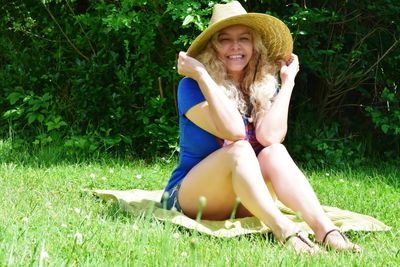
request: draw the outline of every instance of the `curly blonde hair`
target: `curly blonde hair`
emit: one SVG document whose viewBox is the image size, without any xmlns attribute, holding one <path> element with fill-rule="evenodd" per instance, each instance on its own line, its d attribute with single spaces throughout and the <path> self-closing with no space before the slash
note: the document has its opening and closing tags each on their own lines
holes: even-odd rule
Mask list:
<svg viewBox="0 0 400 267">
<path fill-rule="evenodd" d="M 217 57 L 218 39 L 219 32 L 215 33 L 206 47 L 196 58 L 205 66 L 208 72 L 214 80 L 224 91 L 230 100 L 234 102 L 242 115 L 247 117 L 256 118 L 257 113 L 267 110 L 271 107 L 272 102 L 278 88 L 278 84 L 277 73 L 278 69 L 276 65 L 268 60 L 268 52 L 262 42 L 260 35 L 252 29 L 251 33 L 253 44 L 253 54 L 248 64 L 244 70 L 244 77 L 240 85 L 237 87 L 229 77 L 223 62 Z"/>
</svg>

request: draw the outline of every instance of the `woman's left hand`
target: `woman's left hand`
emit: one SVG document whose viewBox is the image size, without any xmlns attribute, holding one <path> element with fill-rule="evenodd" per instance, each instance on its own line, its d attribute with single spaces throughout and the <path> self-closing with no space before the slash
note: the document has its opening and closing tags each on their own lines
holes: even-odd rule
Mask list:
<svg viewBox="0 0 400 267">
<path fill-rule="evenodd" d="M 278 60 L 277 62 L 280 66 L 280 73 L 281 81 L 282 83 L 289 82 L 294 82 L 296 76 L 299 70 L 299 63 L 298 56 L 294 54 L 292 54 L 287 62 L 283 60 Z"/>
</svg>

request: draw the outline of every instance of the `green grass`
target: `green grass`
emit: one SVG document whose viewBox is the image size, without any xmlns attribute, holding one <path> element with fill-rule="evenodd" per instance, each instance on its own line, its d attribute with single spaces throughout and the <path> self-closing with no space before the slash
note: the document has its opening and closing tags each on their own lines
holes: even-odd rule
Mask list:
<svg viewBox="0 0 400 267">
<path fill-rule="evenodd" d="M 139 160 L 116 159 L 109 156 L 81 159 L 72 159 L 64 155 L 56 148 L 31 152 L 12 152 L 5 142 L 0 144 L 0 187 L 2 193 L 0 197 L 0 266 L 53 265 L 126 266 L 319 266 L 393 266 L 400 265 L 400 240 L 399 236 L 400 222 L 400 182 L 399 171 L 396 165 L 384 165 L 377 168 L 367 167 L 321 170 L 309 169 L 305 170 L 322 203 L 374 216 L 392 227 L 393 231 L 382 233 L 353 232 L 349 234 L 352 239 L 363 246 L 364 252 L 360 255 L 330 252 L 315 256 L 297 255 L 263 235 L 250 235 L 227 239 L 216 238 L 183 229 L 171 224 L 159 222 L 147 216 L 136 217 L 125 213 L 111 203 L 105 203 L 88 194 L 82 193 L 83 188 L 122 189 L 138 188 L 149 189 L 163 189 L 176 162 L 166 159 L 150 162 Z"/>
</svg>

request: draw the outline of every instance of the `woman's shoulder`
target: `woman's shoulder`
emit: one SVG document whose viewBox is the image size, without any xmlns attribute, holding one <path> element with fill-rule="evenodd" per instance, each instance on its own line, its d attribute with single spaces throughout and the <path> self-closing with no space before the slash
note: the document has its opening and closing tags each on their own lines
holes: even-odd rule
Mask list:
<svg viewBox="0 0 400 267">
<path fill-rule="evenodd" d="M 200 92 L 201 92 L 201 90 L 196 80 L 193 79 L 188 77 L 185 77 L 180 80 L 178 88 L 178 94 L 194 94 Z"/>
<path fill-rule="evenodd" d="M 182 86 L 188 87 L 186 86 L 191 87 L 199 87 L 197 81 L 189 77 L 185 77 L 181 79 L 179 84 L 180 88 Z"/>
<path fill-rule="evenodd" d="M 178 96 L 178 103 L 185 103 L 190 104 L 190 107 L 205 100 L 205 98 L 196 80 L 193 79 L 188 77 L 185 77 L 180 81 L 177 94 Z"/>
</svg>

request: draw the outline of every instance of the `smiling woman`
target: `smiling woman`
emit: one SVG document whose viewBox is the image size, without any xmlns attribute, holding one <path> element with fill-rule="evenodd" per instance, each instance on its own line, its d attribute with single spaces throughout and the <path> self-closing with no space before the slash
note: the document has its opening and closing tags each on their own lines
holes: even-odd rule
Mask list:
<svg viewBox="0 0 400 267">
<path fill-rule="evenodd" d="M 255 216 L 271 228 L 278 240 L 301 252 L 316 253 L 319 247 L 308 239 L 307 235 L 299 231 L 295 224 L 281 213 L 274 202 L 275 195 L 287 206 L 301 215 L 315 233 L 316 239 L 323 245 L 339 250 L 361 251 L 360 247 L 350 242 L 325 214 L 310 184 L 281 143 L 286 134 L 289 103 L 299 67 L 298 57 L 292 53 L 293 42 L 290 33 L 285 24 L 276 18 L 265 14 L 247 13 L 239 3 L 235 1 L 228 4 L 215 5 L 209 27 L 199 35 L 186 52 L 179 52 L 178 73 L 186 77 L 181 80 L 178 90 L 178 102 L 180 121 L 180 161 L 173 173 L 166 188 L 163 203 L 168 209 L 175 209 L 194 219 L 199 213 L 207 220 L 220 220 L 229 218 L 233 212 L 238 217 Z M 199 211 L 199 199 L 204 207 Z M 280 79 L 280 90 L 278 90 L 278 75 Z M 237 198 L 242 202 L 237 206 Z"/>
<path fill-rule="evenodd" d="M 241 24 L 229 26 L 217 32 L 212 36 L 202 52 L 196 57 L 206 68 L 209 74 L 225 93 L 231 101 L 233 101 L 241 113 L 245 115 L 251 122 L 256 118 L 256 113 L 270 108 L 274 95 L 277 93 L 278 83 L 276 74 L 278 70 L 278 66 L 268 58 L 271 52 L 270 50 L 266 48 L 265 43 L 259 32 L 248 26 Z M 280 57 L 278 54 L 274 57 Z M 238 86 L 241 90 L 237 90 Z"/>
<path fill-rule="evenodd" d="M 245 26 L 239 25 L 235 25 L 223 29 L 220 33 L 215 35 L 217 38 L 217 55 L 220 60 L 225 64 L 226 71 L 231 79 L 238 85 L 243 78 L 243 71 L 249 62 L 253 52 L 253 46 L 251 32 L 250 28 Z"/>
</svg>

